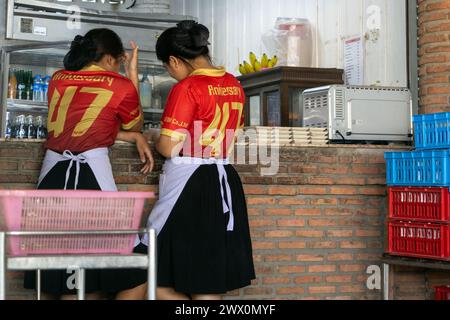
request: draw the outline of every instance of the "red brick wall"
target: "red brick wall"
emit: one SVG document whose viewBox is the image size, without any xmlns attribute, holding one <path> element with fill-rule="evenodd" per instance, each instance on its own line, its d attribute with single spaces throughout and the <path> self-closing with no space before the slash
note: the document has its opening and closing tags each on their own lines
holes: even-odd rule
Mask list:
<svg viewBox="0 0 450 320">
<path fill-rule="evenodd" d="M 420 104 L 420 113 L 433 113 L 450 111 L 450 5 L 450 0 L 418 0 L 419 46 Z"/>
<path fill-rule="evenodd" d="M 419 55 L 420 91 L 420 113 L 425 114 L 450 111 L 450 0 L 418 0 Z M 441 285 L 450 285 L 450 272 L 403 267 L 396 267 L 393 274 L 394 298 L 399 299 L 413 299 L 417 300 L 434 299 L 434 287 Z"/>
<path fill-rule="evenodd" d="M 301 148 L 283 149 L 281 155 L 280 172 L 277 176 L 264 179 L 265 185 L 260 185 L 254 168 L 238 167 L 244 182 L 249 206 L 250 221 L 258 278 L 252 287 L 244 289 L 240 296 L 254 298 L 295 299 L 380 299 L 381 295 L 380 291 L 369 291 L 366 287 L 366 270 L 368 266 L 379 263 L 380 257 L 383 252 L 384 218 L 386 209 L 385 168 L 382 149 L 361 149 L 338 147 L 331 148 Z"/>
<path fill-rule="evenodd" d="M 384 223 L 387 210 L 385 181 L 384 148 L 352 147 L 337 146 L 328 148 L 296 148 L 282 149 L 280 157 L 280 173 L 273 177 L 260 177 L 258 166 L 244 165 L 236 166 L 242 178 L 247 197 L 257 276 L 252 286 L 229 294 L 226 298 L 241 299 L 381 299 L 381 292 L 368 290 L 365 284 L 367 279 L 366 270 L 369 265 L 381 265 L 380 258 L 384 251 L 385 231 Z M 13 189 L 33 189 L 37 180 L 43 154 L 41 143 L 12 143 L 0 142 L 0 188 Z M 394 298 L 399 299 L 434 299 L 434 286 L 450 283 L 450 273 L 409 268 L 394 268 Z M 163 161 L 158 159 L 155 173 L 147 177 L 138 174 L 139 161 L 133 147 L 126 145 L 118 145 L 112 149 L 111 157 L 116 180 L 121 190 L 140 190 L 157 192 L 158 171 Z M 22 289 L 22 273 L 10 272 L 7 286 L 9 299 L 32 299 L 35 293 Z"/>
<path fill-rule="evenodd" d="M 379 265 L 384 246 L 386 205 L 385 168 L 383 157 L 386 148 L 355 146 L 351 147 L 337 146 L 326 148 L 290 148 L 281 150 L 279 175 L 271 177 L 260 177 L 258 166 L 240 164 L 237 168 L 243 180 L 247 195 L 257 277 L 252 286 L 232 293 L 226 298 L 247 299 L 381 299 L 381 291 L 369 291 L 365 284 L 367 279 L 366 270 L 369 265 Z M 0 142 L 0 188 L 11 188 L 16 189 L 33 188 L 36 182 L 43 154 L 41 144 L 12 143 Z M 116 180 L 121 190 L 142 190 L 157 191 L 157 172 L 147 177 L 138 174 L 139 161 L 133 147 L 120 145 L 113 148 L 111 155 Z M 9 298 L 32 298 L 34 293 L 22 289 L 22 278 L 20 273 L 10 273 L 8 288 Z M 161 163 L 159 159 L 156 170 L 160 169 Z M 399 286 L 399 290 L 409 290 Z"/>
</svg>

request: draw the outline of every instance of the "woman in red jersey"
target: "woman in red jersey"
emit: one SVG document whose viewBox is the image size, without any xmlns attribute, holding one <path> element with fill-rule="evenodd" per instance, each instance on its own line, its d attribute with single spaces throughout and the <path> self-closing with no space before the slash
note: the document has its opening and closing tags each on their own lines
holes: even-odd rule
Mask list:
<svg viewBox="0 0 450 320">
<path fill-rule="evenodd" d="M 48 138 L 45 145 L 46 153 L 39 179 L 38 189 L 67 189 L 117 191 L 108 154 L 108 148 L 113 145 L 116 139 L 136 143 L 142 162 L 145 163 L 141 173 L 146 174 L 152 170 L 153 160 L 147 141 L 141 133 L 143 122 L 143 115 L 140 104 L 138 89 L 138 72 L 137 67 L 138 49 L 133 42 L 133 55 L 126 54 L 121 40 L 116 33 L 108 29 L 93 29 L 84 36 L 77 36 L 72 43 L 70 50 L 64 60 L 65 69 L 55 73 L 49 85 L 48 98 L 49 103 L 48 128 Z M 88 298 L 99 298 L 101 293 L 114 294 L 117 299 L 131 299 L 141 297 L 145 294 L 146 271 L 142 270 L 87 270 L 86 275 L 86 292 Z M 75 299 L 76 290 L 69 288 L 68 280 L 72 275 L 65 271 L 42 271 L 42 292 L 64 299 Z M 30 272 L 25 276 L 25 288 L 35 289 L 35 274 Z M 119 74 L 121 63 L 125 63 L 127 78 Z M 142 252 L 145 248 L 136 241 L 135 252 Z"/>
<path fill-rule="evenodd" d="M 237 131 L 243 128 L 243 110 L 245 94 L 238 80 L 222 68 L 213 67 L 208 48 L 209 31 L 206 27 L 193 21 L 184 21 L 165 31 L 158 39 L 156 47 L 158 59 L 162 61 L 171 76 L 178 81 L 169 95 L 162 120 L 162 129 L 159 136 L 153 132 L 147 133 L 156 143 L 157 150 L 167 158 L 160 179 L 160 196 L 150 216 L 148 226 L 157 230 L 158 238 L 158 286 L 157 295 L 159 299 L 220 299 L 221 294 L 250 285 L 255 277 L 246 203 L 241 180 L 228 159 L 235 142 Z"/>
</svg>

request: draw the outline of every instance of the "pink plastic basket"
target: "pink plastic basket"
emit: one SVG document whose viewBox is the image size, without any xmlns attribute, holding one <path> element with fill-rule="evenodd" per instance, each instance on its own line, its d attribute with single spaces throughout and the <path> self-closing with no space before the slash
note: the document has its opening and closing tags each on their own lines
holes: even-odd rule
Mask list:
<svg viewBox="0 0 450 320">
<path fill-rule="evenodd" d="M 106 231 L 139 230 L 145 200 L 154 197 L 154 193 L 138 192 L 69 191 L 55 190 L 44 191 L 40 190 L 5 191 L 0 191 L 0 230 L 15 231 L 28 231 L 32 232 L 41 231 Z M 13 256 L 60 254 L 131 254 L 137 235 L 59 235 L 57 236 L 10 236 L 8 242 L 9 254 Z"/>
</svg>

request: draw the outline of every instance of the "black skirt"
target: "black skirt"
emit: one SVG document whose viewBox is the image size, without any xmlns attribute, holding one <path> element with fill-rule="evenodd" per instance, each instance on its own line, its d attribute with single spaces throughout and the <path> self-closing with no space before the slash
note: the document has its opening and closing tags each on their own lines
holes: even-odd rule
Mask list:
<svg viewBox="0 0 450 320">
<path fill-rule="evenodd" d="M 230 213 L 224 214 L 223 209 L 218 170 L 216 165 L 201 165 L 191 177 L 177 201 L 166 223 L 158 236 L 158 286 L 174 288 L 178 293 L 191 294 L 221 294 L 250 285 L 255 276 L 246 203 L 242 183 L 233 166 L 225 166 L 232 195 L 232 203 L 234 214 L 234 231 L 226 231 Z"/>
<path fill-rule="evenodd" d="M 115 294 L 121 291 L 128 290 L 139 286 L 147 282 L 147 271 L 140 269 L 115 269 L 111 270 L 86 270 L 86 293 L 94 293 L 101 292 L 111 294 Z M 63 270 L 55 271 L 41 271 L 41 284 L 42 292 L 53 295 L 76 295 L 78 291 L 69 289 L 67 285 L 67 280 L 72 275 Z M 70 161 L 62 161 L 55 166 L 42 181 L 38 188 L 42 190 L 59 190 L 64 189 L 65 177 Z M 88 164 L 81 164 L 79 177 L 78 190 L 101 190 L 99 185 L 92 170 Z M 27 289 L 36 289 L 36 272 L 25 272 L 24 287 Z M 74 189 L 76 168 L 73 165 L 67 189 Z M 141 244 L 133 250 L 136 253 L 147 253 L 147 247 Z"/>
</svg>

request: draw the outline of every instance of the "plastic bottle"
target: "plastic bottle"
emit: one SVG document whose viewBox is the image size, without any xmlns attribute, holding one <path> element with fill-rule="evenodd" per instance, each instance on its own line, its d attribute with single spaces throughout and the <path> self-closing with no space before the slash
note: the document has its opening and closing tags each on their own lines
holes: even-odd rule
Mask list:
<svg viewBox="0 0 450 320">
<path fill-rule="evenodd" d="M 33 100 L 36 101 L 43 101 L 42 94 L 42 90 L 43 88 L 41 75 L 37 75 L 34 77 L 33 84 Z"/>
<path fill-rule="evenodd" d="M 43 101 L 47 102 L 48 100 L 48 91 L 49 83 L 51 79 L 51 77 L 47 75 L 43 80 L 42 83 L 42 95 Z"/>
<path fill-rule="evenodd" d="M 141 82 L 140 83 L 140 92 L 141 104 L 143 109 L 148 108 L 150 108 L 152 103 L 152 86 L 150 82 L 147 74 L 144 74 Z"/>
<path fill-rule="evenodd" d="M 8 99 L 16 99 L 17 89 L 17 81 L 16 74 L 15 70 L 10 70 L 9 80 L 8 87 Z"/>
</svg>

